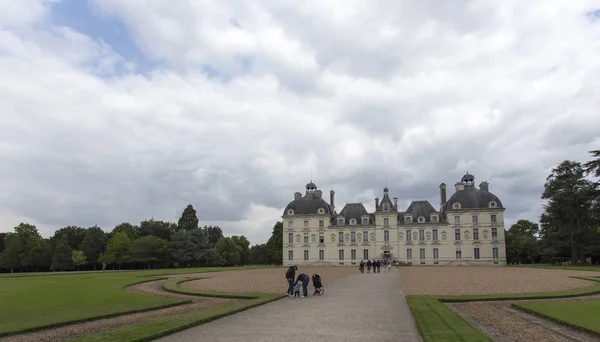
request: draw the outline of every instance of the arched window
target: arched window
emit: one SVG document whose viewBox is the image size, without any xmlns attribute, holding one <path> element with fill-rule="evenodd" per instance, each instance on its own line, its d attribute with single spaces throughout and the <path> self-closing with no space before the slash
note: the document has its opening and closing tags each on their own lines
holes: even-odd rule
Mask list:
<svg viewBox="0 0 600 342">
<path fill-rule="evenodd" d="M 493 208 L 497 207 L 497 203 L 495 201 L 491 201 L 489 204 L 490 209 L 491 208 Z"/>
<path fill-rule="evenodd" d="M 288 211 L 288 215 L 294 215 L 294 213 L 293 209 L 289 209 Z"/>
<path fill-rule="evenodd" d="M 324 209 L 323 208 L 319 208 L 318 210 L 318 214 L 324 214 Z"/>
<path fill-rule="evenodd" d="M 421 217 L 418 218 L 418 222 L 420 223 L 424 223 L 425 222 L 425 218 L 421 216 Z"/>
<path fill-rule="evenodd" d="M 461 208 L 461 204 L 459 203 L 454 203 L 453 205 L 453 209 L 459 209 Z"/>
<path fill-rule="evenodd" d="M 356 224 L 356 220 L 355 219 L 351 219 L 350 221 L 350 225 L 355 225 Z"/>
</svg>

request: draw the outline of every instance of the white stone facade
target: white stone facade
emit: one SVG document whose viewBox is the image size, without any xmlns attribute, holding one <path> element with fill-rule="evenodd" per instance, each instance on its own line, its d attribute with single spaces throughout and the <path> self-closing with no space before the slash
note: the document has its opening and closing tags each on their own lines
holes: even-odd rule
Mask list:
<svg viewBox="0 0 600 342">
<path fill-rule="evenodd" d="M 440 184 L 441 210 L 434 209 L 427 201 L 415 201 L 404 211 L 398 211 L 397 198 L 391 201 L 386 187 L 381 203 L 376 199 L 376 211 L 368 214 L 361 203 L 349 203 L 339 213 L 335 210 L 333 190 L 328 203 L 322 199 L 322 194 L 313 183 L 308 183 L 305 197 L 296 192 L 295 199 L 286 207 L 283 217 L 283 265 L 304 265 L 357 266 L 361 260 L 387 258 L 404 264 L 419 265 L 473 264 L 480 265 L 506 265 L 504 214 L 505 209 L 499 199 L 488 191 L 488 184 L 484 182 L 476 190 L 473 176 L 468 174 L 456 186 L 455 194 L 446 202 L 445 184 Z"/>
</svg>

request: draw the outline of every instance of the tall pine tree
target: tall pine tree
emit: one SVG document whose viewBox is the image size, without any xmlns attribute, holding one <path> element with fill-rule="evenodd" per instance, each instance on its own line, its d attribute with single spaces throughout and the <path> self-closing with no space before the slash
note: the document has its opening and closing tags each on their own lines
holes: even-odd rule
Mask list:
<svg viewBox="0 0 600 342">
<path fill-rule="evenodd" d="M 183 229 L 189 231 L 193 230 L 198 229 L 198 224 L 199 220 L 198 220 L 196 211 L 190 203 L 184 210 L 178 222 L 177 230 L 181 230 Z"/>
</svg>

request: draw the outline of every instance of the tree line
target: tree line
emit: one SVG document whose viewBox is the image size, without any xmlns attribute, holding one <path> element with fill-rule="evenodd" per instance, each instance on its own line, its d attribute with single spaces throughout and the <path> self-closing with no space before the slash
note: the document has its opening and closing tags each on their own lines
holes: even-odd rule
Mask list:
<svg viewBox="0 0 600 342">
<path fill-rule="evenodd" d="M 151 219 L 143 221 L 137 226 L 125 222 L 118 225 L 108 233 L 97 226 L 86 228 L 75 226 L 69 226 L 58 229 L 51 238 L 42 238 L 36 226 L 26 223 L 21 223 L 10 233 L 0 233 L 0 272 L 11 272 L 93 270 L 100 269 L 106 264 L 108 269 L 128 269 L 184 267 L 226 266 L 257 264 L 282 264 L 282 222 L 277 222 L 267 243 L 251 246 L 245 235 L 225 237 L 221 228 L 217 226 L 208 226 L 200 227 L 195 208 L 191 204 L 186 207 L 177 223 Z"/>
<path fill-rule="evenodd" d="M 518 220 L 506 233 L 507 263 L 560 263 L 583 264 L 589 262 L 600 265 L 600 150 L 589 151 L 594 159 L 585 163 L 569 160 L 565 160 L 552 170 L 551 174 L 547 177 L 541 197 L 546 203 L 538 224 L 527 220 Z"/>
</svg>

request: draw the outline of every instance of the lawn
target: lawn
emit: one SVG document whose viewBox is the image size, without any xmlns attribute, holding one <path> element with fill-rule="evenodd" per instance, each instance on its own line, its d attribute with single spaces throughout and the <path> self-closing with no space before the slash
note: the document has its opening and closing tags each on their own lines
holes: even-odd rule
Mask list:
<svg viewBox="0 0 600 342">
<path fill-rule="evenodd" d="M 543 302 L 532 302 L 516 303 L 512 306 L 543 316 L 568 325 L 598 334 L 600 334 L 600 300 L 591 300 L 589 301 L 565 301 Z"/>
<path fill-rule="evenodd" d="M 155 309 L 190 302 L 185 300 L 146 295 L 125 290 L 124 287 L 135 283 L 161 279 L 157 276 L 166 275 L 254 269 L 261 267 L 238 267 L 236 268 L 200 268 L 145 270 L 136 271 L 74 272 L 59 275 L 48 273 L 6 275 L 0 278 L 0 336 L 26 331 L 30 331 L 103 317 L 112 316 L 125 313 Z"/>
</svg>

